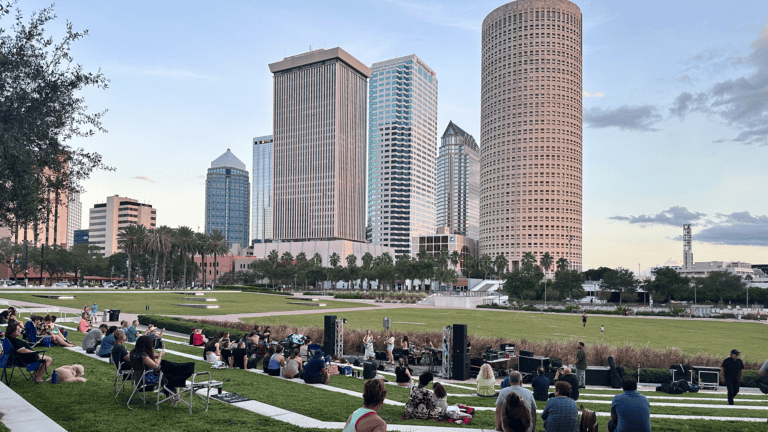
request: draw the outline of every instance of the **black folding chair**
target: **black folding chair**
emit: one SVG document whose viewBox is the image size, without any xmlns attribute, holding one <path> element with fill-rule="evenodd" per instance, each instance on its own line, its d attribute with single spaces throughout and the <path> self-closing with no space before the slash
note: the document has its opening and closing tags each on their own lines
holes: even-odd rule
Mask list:
<svg viewBox="0 0 768 432">
<path fill-rule="evenodd" d="M 160 380 L 162 384 L 162 392 L 158 391 L 158 394 L 156 406 L 158 411 L 161 403 L 171 401 L 174 407 L 180 402 L 186 404 L 189 408 L 189 414 L 192 415 L 193 396 L 197 396 L 201 399 L 206 401 L 206 406 L 205 411 L 207 412 L 209 405 L 211 388 L 216 388 L 221 389 L 223 381 L 212 381 L 210 372 L 194 372 L 195 362 L 181 363 L 172 362 L 162 359 Z M 196 381 L 198 376 L 206 375 L 208 380 L 202 381 Z M 207 390 L 205 398 L 196 392 L 203 389 Z M 164 393 L 165 397 L 161 401 L 161 393 Z M 188 401 L 186 399 L 187 392 L 189 396 Z"/>
<path fill-rule="evenodd" d="M 153 391 L 159 387 L 161 376 L 156 375 L 153 369 L 147 367 L 140 361 L 132 361 L 132 377 L 133 389 L 128 399 L 127 403 L 128 409 L 133 409 L 130 404 L 135 394 L 139 394 L 144 405 L 146 405 L 147 399 L 146 393 Z"/>
<path fill-rule="evenodd" d="M 124 359 L 116 358 L 120 354 L 114 351 L 110 357 L 111 363 L 116 364 L 116 371 L 114 385 L 114 389 L 116 393 L 115 400 L 117 401 L 119 395 L 122 391 L 126 383 L 132 382 L 133 370 L 130 362 L 125 362 Z"/>
<path fill-rule="evenodd" d="M 40 363 L 40 354 L 45 355 L 46 350 L 40 351 L 35 351 L 32 353 L 17 353 L 9 340 L 6 338 L 2 340 L 2 355 L 0 355 L 0 365 L 3 369 L 0 380 L 5 380 L 6 384 L 10 387 L 15 369 L 19 369 L 21 374 L 26 380 L 30 380 L 34 374 L 40 367 L 44 367 L 44 363 Z M 10 376 L 7 372 L 7 367 L 11 367 L 11 371 Z"/>
</svg>

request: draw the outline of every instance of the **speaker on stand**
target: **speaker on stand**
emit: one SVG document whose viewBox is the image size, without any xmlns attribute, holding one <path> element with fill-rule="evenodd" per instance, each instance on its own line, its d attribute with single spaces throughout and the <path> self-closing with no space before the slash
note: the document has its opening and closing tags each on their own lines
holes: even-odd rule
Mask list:
<svg viewBox="0 0 768 432">
<path fill-rule="evenodd" d="M 336 316 L 326 315 L 324 318 L 324 339 L 323 350 L 325 354 L 331 356 L 335 355 L 336 333 Z"/>
<path fill-rule="evenodd" d="M 451 354 L 452 372 L 452 379 L 459 380 L 468 380 L 470 377 L 470 356 L 467 350 L 467 324 L 454 324 L 452 328 L 453 337 Z"/>
</svg>

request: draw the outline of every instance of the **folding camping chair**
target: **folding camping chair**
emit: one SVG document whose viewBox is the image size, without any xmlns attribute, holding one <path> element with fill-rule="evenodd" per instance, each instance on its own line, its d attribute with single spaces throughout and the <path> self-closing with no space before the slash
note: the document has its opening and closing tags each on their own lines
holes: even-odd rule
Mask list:
<svg viewBox="0 0 768 432">
<path fill-rule="evenodd" d="M 128 409 L 133 409 L 130 404 L 134 395 L 139 394 L 143 403 L 146 404 L 147 400 L 146 395 L 147 391 L 153 391 L 159 387 L 161 377 L 155 374 L 154 370 L 145 366 L 140 360 L 136 362 L 132 362 L 132 381 L 134 387 L 128 399 L 127 403 Z"/>
<path fill-rule="evenodd" d="M 38 358 L 40 354 L 45 354 L 45 350 L 41 351 L 34 351 L 34 353 L 16 353 L 12 345 L 9 340 L 6 338 L 2 340 L 2 355 L 0 355 L 0 365 L 3 369 L 2 375 L 0 375 L 0 381 L 5 379 L 6 384 L 10 387 L 13 376 L 14 370 L 18 368 L 26 380 L 30 380 L 34 374 L 42 365 Z M 36 355 L 37 361 L 28 362 L 32 355 Z M 12 372 L 8 376 L 7 369 L 10 365 Z M 26 375 L 25 370 L 30 374 Z"/>
<path fill-rule="evenodd" d="M 114 384 L 114 388 L 116 393 L 115 398 L 116 402 L 119 395 L 122 391 L 127 381 L 128 382 L 132 382 L 133 370 L 130 362 L 126 362 L 122 359 L 114 357 L 118 352 L 113 352 L 110 356 L 110 362 L 116 365 L 116 372 Z"/>
<path fill-rule="evenodd" d="M 211 388 L 215 388 L 222 389 L 223 381 L 211 381 L 210 371 L 194 373 L 195 362 L 182 363 L 178 363 L 162 360 L 160 380 L 162 384 L 162 392 L 158 391 L 156 407 L 159 411 L 159 405 L 170 400 L 175 408 L 179 402 L 186 404 L 189 408 L 189 414 L 192 415 L 193 396 L 197 396 L 201 399 L 206 401 L 206 406 L 205 411 L 207 412 L 209 405 Z M 196 381 L 197 376 L 207 375 L 207 381 Z M 196 392 L 202 389 L 206 389 L 206 397 L 204 397 Z M 161 400 L 161 393 L 165 393 L 165 398 Z M 185 400 L 187 392 L 189 395 L 189 401 Z"/>
<path fill-rule="evenodd" d="M 53 344 L 51 336 L 46 336 L 38 337 L 37 331 L 36 327 L 32 321 L 27 321 L 25 325 L 25 336 L 26 340 L 30 343 L 33 348 L 39 345 L 47 347 L 51 347 Z"/>
</svg>

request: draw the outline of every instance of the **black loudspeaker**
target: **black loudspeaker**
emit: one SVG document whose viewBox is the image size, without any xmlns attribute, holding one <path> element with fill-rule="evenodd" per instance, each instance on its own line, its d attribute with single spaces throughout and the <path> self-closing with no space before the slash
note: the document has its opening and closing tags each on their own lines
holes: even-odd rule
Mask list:
<svg viewBox="0 0 768 432">
<path fill-rule="evenodd" d="M 335 355 L 334 349 L 335 351 L 336 327 L 336 316 L 326 315 L 324 322 L 324 341 L 323 350 L 325 354 L 331 356 Z"/>
<path fill-rule="evenodd" d="M 452 379 L 457 380 L 462 380 L 462 381 L 470 379 L 470 358 L 469 354 L 457 354 L 452 356 Z M 454 328 L 454 336 L 455 334 L 455 326 Z M 465 350 L 466 352 L 466 345 Z"/>
<path fill-rule="evenodd" d="M 611 386 L 611 368 L 602 366 L 589 366 L 585 372 L 585 384 L 591 386 L 603 386 L 607 387 Z"/>
<path fill-rule="evenodd" d="M 544 367 L 545 371 L 549 369 L 549 358 L 545 357 L 527 357 L 519 356 L 519 371 L 526 373 L 536 374 L 539 367 Z"/>
<path fill-rule="evenodd" d="M 534 351 L 520 350 L 518 355 L 520 356 L 529 357 L 534 357 Z"/>
<path fill-rule="evenodd" d="M 462 355 L 462 356 L 467 354 L 467 324 L 453 324 L 453 344 L 452 355 Z"/>
</svg>

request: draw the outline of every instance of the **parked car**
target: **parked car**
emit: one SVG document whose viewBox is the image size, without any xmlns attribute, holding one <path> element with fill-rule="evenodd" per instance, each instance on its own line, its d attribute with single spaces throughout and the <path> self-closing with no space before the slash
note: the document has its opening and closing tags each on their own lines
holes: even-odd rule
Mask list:
<svg viewBox="0 0 768 432">
<path fill-rule="evenodd" d="M 110 288 L 114 286 L 112 282 L 105 282 L 101 285 L 106 288 Z"/>
<path fill-rule="evenodd" d="M 52 286 L 57 287 L 68 287 L 70 286 L 69 282 L 63 281 L 53 284 Z"/>
</svg>

